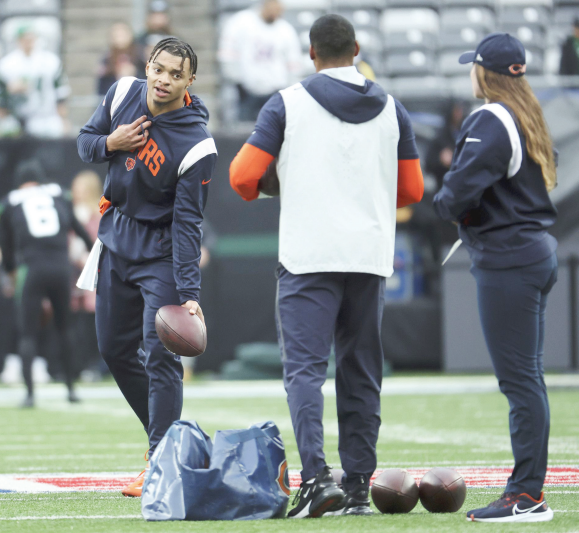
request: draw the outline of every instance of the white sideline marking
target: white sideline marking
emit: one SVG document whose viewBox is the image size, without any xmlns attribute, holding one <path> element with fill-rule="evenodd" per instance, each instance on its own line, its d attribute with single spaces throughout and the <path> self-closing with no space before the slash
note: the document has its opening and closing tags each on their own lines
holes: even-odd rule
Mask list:
<svg viewBox="0 0 579 533">
<path fill-rule="evenodd" d="M 119 515 L 115 516 L 105 515 L 80 515 L 74 516 L 70 515 L 50 516 L 28 516 L 18 517 L 0 518 L 0 521 L 9 521 L 32 520 L 79 520 L 102 519 L 108 519 L 112 520 L 123 519 L 129 519 L 142 518 L 142 515 L 138 514 L 134 514 L 132 515 Z"/>
<path fill-rule="evenodd" d="M 400 377 L 384 378 L 381 396 L 399 395 L 458 394 L 493 392 L 499 391 L 496 378 L 492 375 L 480 376 Z M 244 381 L 210 382 L 184 386 L 184 399 L 228 399 L 251 398 L 286 398 L 282 380 Z M 63 385 L 55 384 L 37 387 L 38 405 L 42 405 L 41 400 L 56 400 L 56 405 L 64 407 L 71 412 L 90 411 L 90 404 L 71 405 L 64 401 Z M 117 386 L 83 386 L 78 387 L 77 391 L 82 400 L 109 400 L 124 399 Z M 571 374 L 558 374 L 544 376 L 548 388 L 579 388 L 579 375 Z M 0 387 L 0 405 L 14 407 L 22 399 L 23 391 L 22 387 Z M 322 388 L 325 397 L 335 397 L 335 380 L 328 380 Z M 118 411 L 117 415 L 124 415 L 126 411 L 131 413 L 129 408 L 115 409 L 110 406 L 112 411 Z"/>
</svg>

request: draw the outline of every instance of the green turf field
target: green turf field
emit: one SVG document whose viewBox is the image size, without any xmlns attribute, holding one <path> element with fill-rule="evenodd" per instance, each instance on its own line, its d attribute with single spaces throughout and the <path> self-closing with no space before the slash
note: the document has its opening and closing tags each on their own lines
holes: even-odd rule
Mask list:
<svg viewBox="0 0 579 533">
<path fill-rule="evenodd" d="M 544 524 L 517 524 L 509 526 L 466 523 L 464 511 L 486 504 L 500 495 L 500 489 L 469 489 L 466 503 L 459 513 L 448 515 L 430 515 L 419 505 L 409 515 L 362 517 L 328 517 L 317 520 L 245 522 L 185 523 L 147 523 L 140 519 L 140 502 L 109 492 L 38 494 L 0 494 L 0 532 L 118 532 L 227 531 L 243 533 L 257 531 L 357 531 L 361 528 L 391 532 L 410 531 L 452 532 L 479 529 L 496 531 L 553 532 L 579 531 L 579 486 L 558 486 L 546 489 L 548 503 L 556 511 L 554 521 Z M 36 409 L 28 411 L 8 407 L 5 401 L 0 408 L 0 448 L 3 460 L 0 464 L 0 474 L 23 474 L 97 472 L 138 472 L 145 466 L 142 456 L 147 446 L 145 435 L 123 399 L 88 399 L 79 405 L 70 405 L 60 399 L 41 401 Z M 512 466 L 507 423 L 507 402 L 498 392 L 464 394 L 396 395 L 383 397 L 383 421 L 378 450 L 379 467 L 486 466 Z M 285 398 L 276 395 L 269 398 L 185 399 L 183 418 L 196 419 L 211 436 L 217 429 L 240 428 L 256 422 L 272 419 L 278 424 L 285 441 L 290 469 L 300 468 Z M 579 389 L 558 389 L 550 392 L 552 419 L 550 465 L 579 466 Z M 327 398 L 325 423 L 328 464 L 339 466 L 334 398 Z M 14 398 L 15 405 L 22 394 L 19 389 Z"/>
</svg>

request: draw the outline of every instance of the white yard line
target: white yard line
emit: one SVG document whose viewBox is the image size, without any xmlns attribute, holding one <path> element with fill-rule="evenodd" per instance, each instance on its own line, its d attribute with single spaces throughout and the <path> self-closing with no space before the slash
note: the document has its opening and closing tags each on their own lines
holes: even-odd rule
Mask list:
<svg viewBox="0 0 579 533">
<path fill-rule="evenodd" d="M 391 377 L 383 379 L 382 396 L 399 395 L 450 394 L 460 394 L 498 391 L 496 377 L 489 375 L 476 376 Z M 228 399 L 277 397 L 285 399 L 286 393 L 281 380 L 261 381 L 204 382 L 184 386 L 184 399 Z M 111 400 L 122 399 L 122 395 L 116 385 L 94 386 L 81 385 L 78 389 L 79 396 L 86 400 Z M 69 406 L 63 399 L 63 388 L 60 384 L 38 385 L 37 392 L 38 400 L 50 399 L 74 411 L 82 406 Z M 545 379 L 549 388 L 579 388 L 579 374 L 561 374 L 559 375 L 547 375 Z M 23 387 L 0 387 L 0 404 L 14 406 L 22 399 Z M 323 388 L 324 396 L 335 397 L 335 380 L 328 380 Z M 117 411 L 117 415 L 125 415 L 125 409 Z"/>
<path fill-rule="evenodd" d="M 28 520 L 26 521 L 41 520 L 89 520 L 106 519 L 113 520 L 142 518 L 142 515 L 138 514 L 131 515 L 119 515 L 115 516 L 107 515 L 79 515 L 75 516 L 69 515 L 45 516 L 26 516 L 18 517 L 0 518 L 0 521 L 21 521 Z"/>
</svg>

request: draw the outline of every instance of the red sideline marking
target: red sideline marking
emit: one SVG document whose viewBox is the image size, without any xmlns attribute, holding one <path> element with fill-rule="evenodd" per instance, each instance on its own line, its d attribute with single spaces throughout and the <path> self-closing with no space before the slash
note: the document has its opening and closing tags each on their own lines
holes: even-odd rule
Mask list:
<svg viewBox="0 0 579 533">
<path fill-rule="evenodd" d="M 16 481 L 26 481 L 40 484 L 40 487 L 45 486 L 43 490 L 50 491 L 50 487 L 75 491 L 119 491 L 132 481 L 135 476 L 125 475 L 97 475 L 83 474 L 77 476 L 73 475 L 51 476 L 16 476 L 12 478 Z M 462 468 L 454 468 L 464 479 L 468 487 L 504 487 L 511 472 L 511 468 L 466 467 Z M 553 467 L 548 469 L 546 478 L 545 486 L 579 486 L 579 467 Z M 294 471 L 289 474 L 291 489 L 297 489 L 302 481 L 298 471 Z M 419 469 L 407 469 L 410 474 L 419 482 L 422 477 L 429 469 L 424 467 Z M 372 478 L 372 482 L 382 471 L 378 470 Z"/>
</svg>

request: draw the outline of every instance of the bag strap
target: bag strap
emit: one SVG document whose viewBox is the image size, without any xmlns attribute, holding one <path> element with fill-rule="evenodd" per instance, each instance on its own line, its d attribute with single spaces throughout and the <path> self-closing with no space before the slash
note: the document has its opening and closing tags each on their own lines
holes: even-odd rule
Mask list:
<svg viewBox="0 0 579 533">
<path fill-rule="evenodd" d="M 254 439 L 265 436 L 272 438 L 276 437 L 280 435 L 278 428 L 274 425 L 264 429 L 254 427 L 244 430 L 235 433 L 227 436 L 226 440 L 232 444 L 236 444 L 245 442 Z"/>
</svg>

